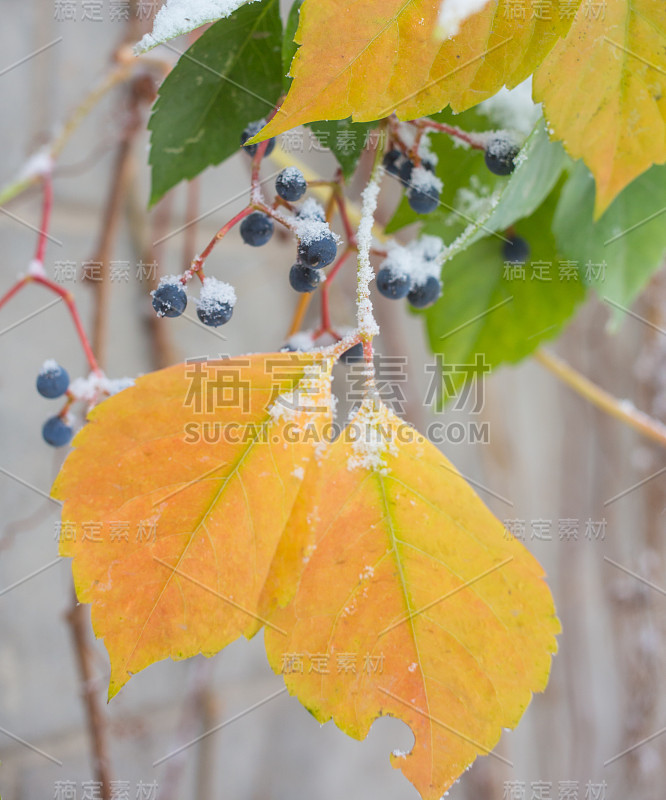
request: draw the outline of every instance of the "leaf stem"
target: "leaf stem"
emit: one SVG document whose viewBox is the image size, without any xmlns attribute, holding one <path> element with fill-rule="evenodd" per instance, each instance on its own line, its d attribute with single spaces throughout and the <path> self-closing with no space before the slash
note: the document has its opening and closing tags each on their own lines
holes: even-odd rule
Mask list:
<svg viewBox="0 0 666 800">
<path fill-rule="evenodd" d="M 591 403 L 603 411 L 626 424 L 641 434 L 662 446 L 666 447 L 666 425 L 637 409 L 628 401 L 620 400 L 598 386 L 558 357 L 547 351 L 541 349 L 534 352 L 534 357 L 542 366 Z"/>
</svg>

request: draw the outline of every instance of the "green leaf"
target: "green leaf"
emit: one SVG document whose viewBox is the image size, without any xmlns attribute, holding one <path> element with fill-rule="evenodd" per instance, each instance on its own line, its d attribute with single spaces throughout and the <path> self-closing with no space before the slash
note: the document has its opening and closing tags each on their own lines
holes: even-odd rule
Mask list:
<svg viewBox="0 0 666 800">
<path fill-rule="evenodd" d="M 138 55 L 176 37 L 190 32 L 206 24 L 220 19 L 229 17 L 233 11 L 248 2 L 252 2 L 256 0 L 217 0 L 217 6 L 214 1 L 202 5 L 198 8 L 192 3 L 187 4 L 186 0 L 167 0 L 155 16 L 152 32 L 145 35 L 135 48 Z"/>
<path fill-rule="evenodd" d="M 275 105 L 281 93 L 281 52 L 282 32 L 278 0 L 267 0 L 242 7 L 228 19 L 220 20 L 201 36 L 182 57 L 162 85 L 149 124 L 151 134 L 150 162 L 152 170 L 151 206 L 182 179 L 192 179 L 210 165 L 218 164 L 238 151 L 241 134 L 247 123 L 265 116 Z"/>
<path fill-rule="evenodd" d="M 321 121 L 308 124 L 309 126 L 322 144 L 331 150 L 338 162 L 346 180 L 354 173 L 366 143 L 369 132 L 376 127 L 377 122 L 363 123 L 354 123 L 349 119 L 339 120 Z"/>
<path fill-rule="evenodd" d="M 666 166 L 654 166 L 636 179 L 620 193 L 598 221 L 593 223 L 595 187 L 592 175 L 582 162 L 578 162 L 563 189 L 554 219 L 554 233 L 560 250 L 570 258 L 579 260 L 587 283 L 613 308 L 612 323 L 615 328 L 625 315 L 623 308 L 630 305 L 654 273 L 662 266 L 666 252 L 664 225 L 666 209 Z"/>
<path fill-rule="evenodd" d="M 504 230 L 520 219 L 533 213 L 551 192 L 567 162 L 567 156 L 559 143 L 551 142 L 540 121 L 525 142 L 517 159 L 517 165 L 510 178 L 495 176 L 486 168 L 482 152 L 457 148 L 446 134 L 434 134 L 431 139 L 433 150 L 438 156 L 437 174 L 443 180 L 444 185 L 439 208 L 425 217 L 412 211 L 404 197 L 387 229 L 389 233 L 418 221 L 424 222 L 424 231 L 439 236 L 450 246 L 449 255 L 453 257 L 490 233 Z"/>
<path fill-rule="evenodd" d="M 475 375 L 504 363 L 517 362 L 529 355 L 543 341 L 558 335 L 586 293 L 578 265 L 565 263 L 558 254 L 551 228 L 559 191 L 556 190 L 532 215 L 516 223 L 514 231 L 528 241 L 532 252 L 521 277 L 519 266 L 505 265 L 502 251 L 503 241 L 494 235 L 477 242 L 444 265 L 443 275 L 444 287 L 441 299 L 424 314 L 431 350 L 441 355 L 447 377 L 443 385 L 444 395 L 449 396 Z"/>
<path fill-rule="evenodd" d="M 282 43 L 283 86 L 285 94 L 289 90 L 292 80 L 289 74 L 292 61 L 298 48 L 295 38 L 296 33 L 300 20 L 300 9 L 304 0 L 296 0 L 290 9 L 285 27 Z"/>
</svg>

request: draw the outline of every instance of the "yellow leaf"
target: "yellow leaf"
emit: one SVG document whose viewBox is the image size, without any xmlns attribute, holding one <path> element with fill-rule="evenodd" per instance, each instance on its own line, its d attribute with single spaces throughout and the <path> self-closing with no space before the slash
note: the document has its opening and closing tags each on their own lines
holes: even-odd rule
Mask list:
<svg viewBox="0 0 666 800">
<path fill-rule="evenodd" d="M 382 118 L 395 111 L 401 119 L 409 119 L 439 111 L 449 103 L 457 111 L 468 108 L 494 94 L 504 85 L 515 86 L 527 77 L 569 27 L 572 15 L 560 14 L 560 8 L 572 9 L 572 4 L 554 0 L 548 4 L 546 14 L 541 0 L 525 0 L 516 16 L 515 5 L 505 0 L 493 0 L 479 12 L 463 22 L 459 34 L 443 42 L 435 36 L 440 5 L 439 0 L 363 0 L 352 3 L 341 0 L 304 0 L 296 40 L 300 45 L 289 71 L 294 79 L 284 104 L 256 139 L 266 138 L 311 121 L 352 117 L 358 122 Z"/>
<path fill-rule="evenodd" d="M 616 0 L 602 4 L 586 4 L 581 7 L 566 39 L 558 43 L 534 75 L 534 99 L 544 102 L 546 117 L 555 136 L 562 139 L 568 152 L 575 158 L 582 158 L 595 176 L 597 191 L 595 214 L 599 216 L 623 188 L 651 165 L 666 161 L 666 4 L 652 0 Z"/>
<path fill-rule="evenodd" d="M 290 564 L 301 561 L 302 575 L 294 598 L 268 610 L 272 622 L 288 634 L 265 630 L 267 655 L 274 670 L 283 673 L 287 687 L 322 723 L 332 718 L 343 731 L 358 739 L 365 737 L 377 716 L 389 714 L 405 721 L 413 731 L 416 744 L 408 755 L 392 754 L 392 764 L 401 769 L 426 800 L 438 800 L 477 755 L 491 752 L 504 728 L 515 727 L 535 691 L 545 688 L 560 626 L 540 565 L 486 508 L 463 478 L 432 444 L 382 406 L 377 409 L 366 403 L 342 437 L 329 447 L 323 460 L 311 462 L 275 560 Z"/>
<path fill-rule="evenodd" d="M 183 659 L 201 653 L 211 656 L 240 635 L 252 636 L 264 622 L 257 606 L 283 530 L 321 428 L 330 417 L 330 361 L 311 354 L 279 353 L 224 360 L 181 364 L 138 379 L 135 386 L 109 399 L 92 411 L 54 485 L 52 495 L 64 501 L 60 554 L 71 557 L 78 600 L 91 604 L 94 633 L 104 639 L 111 661 L 110 697 L 135 673 L 161 658 Z M 313 436 L 294 435 L 311 428 Z"/>
</svg>

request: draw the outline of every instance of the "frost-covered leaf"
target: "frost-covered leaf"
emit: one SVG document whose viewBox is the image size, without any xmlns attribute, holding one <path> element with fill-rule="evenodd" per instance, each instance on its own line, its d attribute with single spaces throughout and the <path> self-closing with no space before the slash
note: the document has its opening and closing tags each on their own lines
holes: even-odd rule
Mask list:
<svg viewBox="0 0 666 800">
<path fill-rule="evenodd" d="M 576 2 L 552 0 L 544 16 L 542 0 L 525 0 L 521 16 L 511 13 L 508 0 L 491 0 L 482 10 L 465 20 L 456 36 L 443 41 L 435 36 L 440 4 L 429 0 L 363 0 L 350 4 L 336 0 L 304 0 L 296 39 L 300 45 L 291 67 L 294 80 L 282 108 L 260 134 L 264 139 L 310 121 L 351 118 L 355 121 L 369 121 L 386 117 L 394 110 L 401 119 L 410 119 L 439 111 L 449 103 L 456 112 L 465 109 L 494 94 L 503 86 L 515 86 L 528 77 L 571 24 L 571 17 L 560 10 L 575 8 Z"/>
<path fill-rule="evenodd" d="M 241 134 L 248 122 L 260 119 L 269 113 L 279 98 L 282 86 L 281 75 L 282 31 L 278 0 L 264 0 L 241 8 L 228 19 L 221 20 L 204 33 L 184 54 L 162 85 L 149 124 L 151 135 L 150 163 L 152 168 L 151 203 L 155 203 L 164 193 L 184 179 L 192 179 L 207 167 L 221 162 L 239 150 Z"/>
<path fill-rule="evenodd" d="M 528 242 L 531 253 L 525 267 L 504 264 L 502 239 L 491 236 L 482 239 L 445 264 L 442 275 L 444 286 L 442 298 L 424 314 L 430 346 L 433 352 L 441 355 L 446 377 L 441 386 L 444 399 L 474 376 L 505 363 L 515 363 L 532 353 L 543 341 L 557 337 L 585 295 L 582 264 L 576 262 L 570 263 L 558 252 L 552 232 L 553 217 L 558 195 L 557 190 L 530 217 L 517 221 L 514 232 Z M 433 233 L 427 223 L 423 231 Z"/>
<path fill-rule="evenodd" d="M 73 558 L 73 571 L 78 600 L 92 605 L 92 621 L 96 637 L 103 638 L 111 660 L 110 697 L 117 693 L 133 674 L 163 658 L 184 659 L 200 653 L 210 656 L 241 635 L 252 636 L 264 623 L 259 603 L 280 538 L 323 425 L 330 420 L 330 363 L 307 354 L 280 353 L 180 364 L 139 378 L 134 386 L 106 400 L 91 413 L 53 487 L 52 495 L 64 501 L 60 554 Z M 288 594 L 290 587 L 282 580 L 281 591 Z"/>
<path fill-rule="evenodd" d="M 666 3 L 653 0 L 614 0 L 606 3 L 583 3 L 567 37 L 558 43 L 535 74 L 534 85 L 535 98 L 544 103 L 546 118 L 555 136 L 563 141 L 568 152 L 575 158 L 581 157 L 594 175 L 596 183 L 595 215 L 599 216 L 624 187 L 653 164 L 666 161 Z"/>
<path fill-rule="evenodd" d="M 137 53 L 141 53 L 178 36 L 190 32 L 203 25 L 229 16 L 242 5 L 258 0 L 166 0 L 155 16 L 152 32 L 145 35 L 136 47 Z"/>
<path fill-rule="evenodd" d="M 342 731 L 359 740 L 365 737 L 375 719 L 387 713 L 408 723 L 416 740 L 410 754 L 393 753 L 390 761 L 414 784 L 424 800 L 438 800 L 478 754 L 487 754 L 496 744 L 504 728 L 515 728 L 534 692 L 545 689 L 560 627 L 541 566 L 489 511 L 458 472 L 434 446 L 382 406 L 375 408 L 366 403 L 345 433 L 308 469 L 289 521 L 276 561 L 288 575 L 295 564 L 302 573 L 294 599 L 276 604 L 270 618 L 287 636 L 265 629 L 267 655 L 274 670 L 282 673 L 288 688 L 322 724 L 331 718 Z"/>
<path fill-rule="evenodd" d="M 625 307 L 630 305 L 654 273 L 663 266 L 666 253 L 666 238 L 664 234 L 664 221 L 666 217 L 666 166 L 654 166 L 631 183 L 617 196 L 599 220 L 593 221 L 595 187 L 592 175 L 582 163 L 578 163 L 563 188 L 553 223 L 553 227 L 559 250 L 569 258 L 578 260 L 587 283 L 595 288 L 600 297 Z M 611 307 L 615 325 L 625 317 L 625 312 L 616 305 Z"/>
</svg>

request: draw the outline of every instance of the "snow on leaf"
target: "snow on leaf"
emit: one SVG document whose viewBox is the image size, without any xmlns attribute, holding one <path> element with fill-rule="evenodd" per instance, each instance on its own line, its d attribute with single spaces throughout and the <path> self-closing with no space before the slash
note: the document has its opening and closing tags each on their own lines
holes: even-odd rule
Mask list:
<svg viewBox="0 0 666 800">
<path fill-rule="evenodd" d="M 152 32 L 145 35 L 136 47 L 136 52 L 141 53 L 149 50 L 171 39 L 194 30 L 203 25 L 229 16 L 239 7 L 249 2 L 254 2 L 258 0 L 167 0 L 155 16 Z"/>
<path fill-rule="evenodd" d="M 464 20 L 457 35 L 444 41 L 434 36 L 441 4 L 426 0 L 361 0 L 352 5 L 336 0 L 304 0 L 295 41 L 301 45 L 289 70 L 294 79 L 284 105 L 256 138 L 267 138 L 306 122 L 352 117 L 354 121 L 368 121 L 385 117 L 394 111 L 404 120 L 439 111 L 449 103 L 458 112 L 494 95 L 504 84 L 512 88 L 529 76 L 571 24 L 570 15 L 560 14 L 560 9 L 572 10 L 572 4 L 553 0 L 545 20 L 541 0 L 526 0 L 522 5 L 525 13 L 517 20 L 508 5 L 508 0 L 492 0 L 480 11 Z"/>
<path fill-rule="evenodd" d="M 60 555 L 71 557 L 78 600 L 91 604 L 94 633 L 104 640 L 111 659 L 110 697 L 135 673 L 162 658 L 184 659 L 199 653 L 210 656 L 241 635 L 252 636 L 264 621 L 258 606 L 271 564 L 305 469 L 320 437 L 294 436 L 295 430 L 317 432 L 330 418 L 330 360 L 314 354 L 279 353 L 181 364 L 138 378 L 135 386 L 101 403 L 92 411 L 53 487 L 52 495 L 64 501 Z M 287 397 L 298 403 L 300 391 L 308 400 L 306 410 L 291 409 L 283 419 L 270 412 Z M 281 592 L 287 597 L 291 588 L 282 579 Z"/>
<path fill-rule="evenodd" d="M 575 158 L 582 158 L 595 177 L 597 187 L 595 213 L 598 217 L 624 187 L 653 164 L 666 162 L 666 4 L 649 0 L 617 0 L 604 4 L 603 13 L 593 13 L 590 6 L 580 8 L 568 36 L 557 44 L 534 75 L 534 99 L 543 102 L 546 117 L 553 134 L 563 141 L 568 152 Z"/>
<path fill-rule="evenodd" d="M 322 460 L 309 466 L 277 554 L 275 572 L 282 566 L 287 576 L 300 553 L 302 574 L 294 596 L 264 607 L 272 623 L 287 634 L 265 629 L 266 650 L 273 670 L 282 673 L 287 687 L 321 723 L 331 719 L 353 738 L 364 739 L 375 719 L 388 713 L 408 723 L 416 739 L 410 754 L 393 754 L 390 761 L 415 785 L 424 800 L 437 800 L 479 754 L 487 754 L 496 744 L 504 728 L 515 728 L 534 692 L 545 689 L 560 627 L 540 565 L 488 510 L 459 473 L 433 445 L 386 409 L 377 412 L 377 433 L 388 440 L 379 460 L 351 466 L 361 444 L 347 431 L 330 447 Z M 317 668 L 293 669 L 289 658 L 293 653 L 318 654 Z M 359 429 L 368 429 L 367 412 Z M 375 436 L 370 437 L 370 450 L 375 448 Z"/>
</svg>

